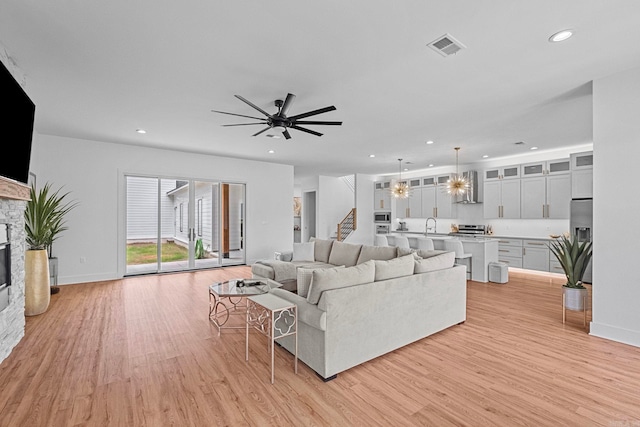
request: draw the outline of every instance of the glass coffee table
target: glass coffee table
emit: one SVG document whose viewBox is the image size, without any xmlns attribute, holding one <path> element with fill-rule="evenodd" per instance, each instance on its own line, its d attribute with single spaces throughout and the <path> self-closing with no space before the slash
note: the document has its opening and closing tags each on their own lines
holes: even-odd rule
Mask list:
<svg viewBox="0 0 640 427">
<path fill-rule="evenodd" d="M 246 314 L 246 297 L 265 294 L 271 290 L 283 286 L 279 283 L 269 279 L 233 279 L 228 281 L 214 284 L 209 287 L 209 318 L 218 329 L 218 336 L 220 336 L 221 329 L 245 329 L 244 320 L 241 325 L 227 325 L 232 314 L 234 315 L 238 314 L 243 316 L 243 321 Z"/>
</svg>

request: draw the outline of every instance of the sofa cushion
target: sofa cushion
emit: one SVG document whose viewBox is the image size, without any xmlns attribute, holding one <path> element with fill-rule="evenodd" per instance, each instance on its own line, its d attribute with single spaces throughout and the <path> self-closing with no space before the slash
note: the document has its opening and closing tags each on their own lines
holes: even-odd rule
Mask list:
<svg viewBox="0 0 640 427">
<path fill-rule="evenodd" d="M 352 244 L 336 241 L 334 241 L 331 250 L 328 263 L 335 265 L 342 265 L 349 267 L 356 265 L 362 246 L 359 244 Z"/>
<path fill-rule="evenodd" d="M 343 268 L 338 267 L 326 269 L 320 269 L 313 271 L 310 287 L 308 291 L 307 300 L 310 304 L 317 304 L 321 296 L 324 291 L 373 282 L 375 275 L 375 268 L 374 261 L 372 260 L 359 265 Z"/>
<path fill-rule="evenodd" d="M 379 281 L 384 280 L 413 275 L 414 271 L 414 263 L 415 259 L 413 254 L 409 254 L 393 259 L 384 261 L 378 260 L 374 261 L 375 265 L 375 281 Z"/>
<path fill-rule="evenodd" d="M 357 262 L 359 264 L 371 260 L 388 260 L 397 257 L 397 250 L 395 247 L 389 246 L 384 247 L 380 246 L 375 246 L 363 245 L 360 252 Z"/>
<path fill-rule="evenodd" d="M 317 269 L 326 268 L 344 268 L 344 266 L 335 267 L 329 264 L 317 263 L 321 265 L 314 267 L 308 267 L 310 268 L 302 267 L 297 269 L 297 294 L 302 297 L 306 298 L 308 294 L 309 289 L 313 275 L 313 271 Z"/>
<path fill-rule="evenodd" d="M 329 263 L 329 257 L 332 247 L 334 241 L 332 240 L 318 239 L 314 237 L 311 237 L 310 241 L 314 242 L 315 248 L 314 256 L 314 260 L 325 263 Z"/>
<path fill-rule="evenodd" d="M 400 257 L 410 254 L 416 254 L 416 249 L 410 248 L 405 248 L 397 247 L 397 256 Z"/>
<path fill-rule="evenodd" d="M 455 260 L 455 253 L 443 251 L 442 253 L 434 255 L 429 257 L 414 261 L 414 273 L 417 274 L 422 273 L 449 268 L 454 266 Z"/>
<path fill-rule="evenodd" d="M 293 254 L 292 261 L 308 261 L 312 262 L 315 261 L 314 255 L 315 247 L 314 242 L 309 242 L 305 243 L 293 243 Z"/>
<path fill-rule="evenodd" d="M 442 250 L 423 250 L 421 249 L 416 252 L 419 257 L 424 258 L 428 258 L 439 255 L 445 253 L 449 252 L 448 251 Z"/>
</svg>

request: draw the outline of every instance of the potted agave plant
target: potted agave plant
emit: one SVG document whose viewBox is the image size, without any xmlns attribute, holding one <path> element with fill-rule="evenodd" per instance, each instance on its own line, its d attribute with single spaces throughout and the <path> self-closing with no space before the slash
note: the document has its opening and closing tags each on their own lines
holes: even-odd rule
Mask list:
<svg viewBox="0 0 640 427">
<path fill-rule="evenodd" d="M 566 277 L 567 282 L 563 287 L 563 291 L 565 299 L 565 306 L 567 309 L 580 311 L 585 309 L 584 302 L 588 290 L 583 286 L 582 280 L 588 265 L 592 257 L 592 242 L 586 241 L 580 242 L 576 236 L 564 235 L 550 243 L 550 249 L 553 253 L 562 267 Z"/>
<path fill-rule="evenodd" d="M 32 186 L 30 192 L 30 199 L 27 203 L 24 215 L 27 250 L 25 256 L 25 315 L 30 316 L 41 314 L 48 309 L 51 291 L 49 281 L 49 261 L 51 246 L 61 233 L 67 229 L 64 219 L 67 213 L 78 204 L 67 199 L 69 193 L 60 193 L 60 189 L 53 191 L 48 182 L 39 192 Z"/>
</svg>

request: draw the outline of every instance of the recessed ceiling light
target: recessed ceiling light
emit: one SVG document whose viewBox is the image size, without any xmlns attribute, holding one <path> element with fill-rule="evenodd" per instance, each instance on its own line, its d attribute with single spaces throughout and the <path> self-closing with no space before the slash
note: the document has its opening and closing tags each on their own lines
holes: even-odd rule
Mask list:
<svg viewBox="0 0 640 427">
<path fill-rule="evenodd" d="M 271 149 L 272 150 L 268 150 L 269 155 L 270 154 L 274 154 L 275 152 L 275 151 Z"/>
<path fill-rule="evenodd" d="M 409 170 L 409 168 L 405 168 L 402 170 L 407 171 Z"/>
<path fill-rule="evenodd" d="M 434 141 L 430 140 L 429 140 L 425 142 L 427 143 L 425 144 L 430 145 L 434 143 Z"/>
<path fill-rule="evenodd" d="M 375 158 L 375 154 L 370 154 L 369 157 L 371 158 Z"/>
<path fill-rule="evenodd" d="M 569 29 L 565 29 L 556 33 L 549 37 L 549 41 L 552 42 L 559 42 L 564 41 L 571 37 L 573 34 L 573 30 Z"/>
<path fill-rule="evenodd" d="M 140 134 L 144 134 L 147 132 L 143 129 L 136 129 L 136 132 Z"/>
<path fill-rule="evenodd" d="M 486 155 L 486 154 L 481 157 L 483 158 L 488 158 L 489 156 L 490 155 Z"/>
<path fill-rule="evenodd" d="M 433 164 L 429 164 L 428 167 L 432 167 L 435 165 Z"/>
<path fill-rule="evenodd" d="M 529 149 L 531 150 L 536 150 L 539 148 L 536 146 L 534 146 Z"/>
</svg>

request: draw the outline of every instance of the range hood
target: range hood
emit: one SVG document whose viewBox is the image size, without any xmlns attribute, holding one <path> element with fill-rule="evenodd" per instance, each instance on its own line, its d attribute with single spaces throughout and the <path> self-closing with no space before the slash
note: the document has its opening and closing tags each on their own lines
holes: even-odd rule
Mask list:
<svg viewBox="0 0 640 427">
<path fill-rule="evenodd" d="M 457 203 L 465 204 L 469 204 L 482 203 L 478 199 L 478 176 L 477 171 L 464 171 L 462 174 L 465 179 L 469 182 L 469 189 L 460 198 Z"/>
</svg>

